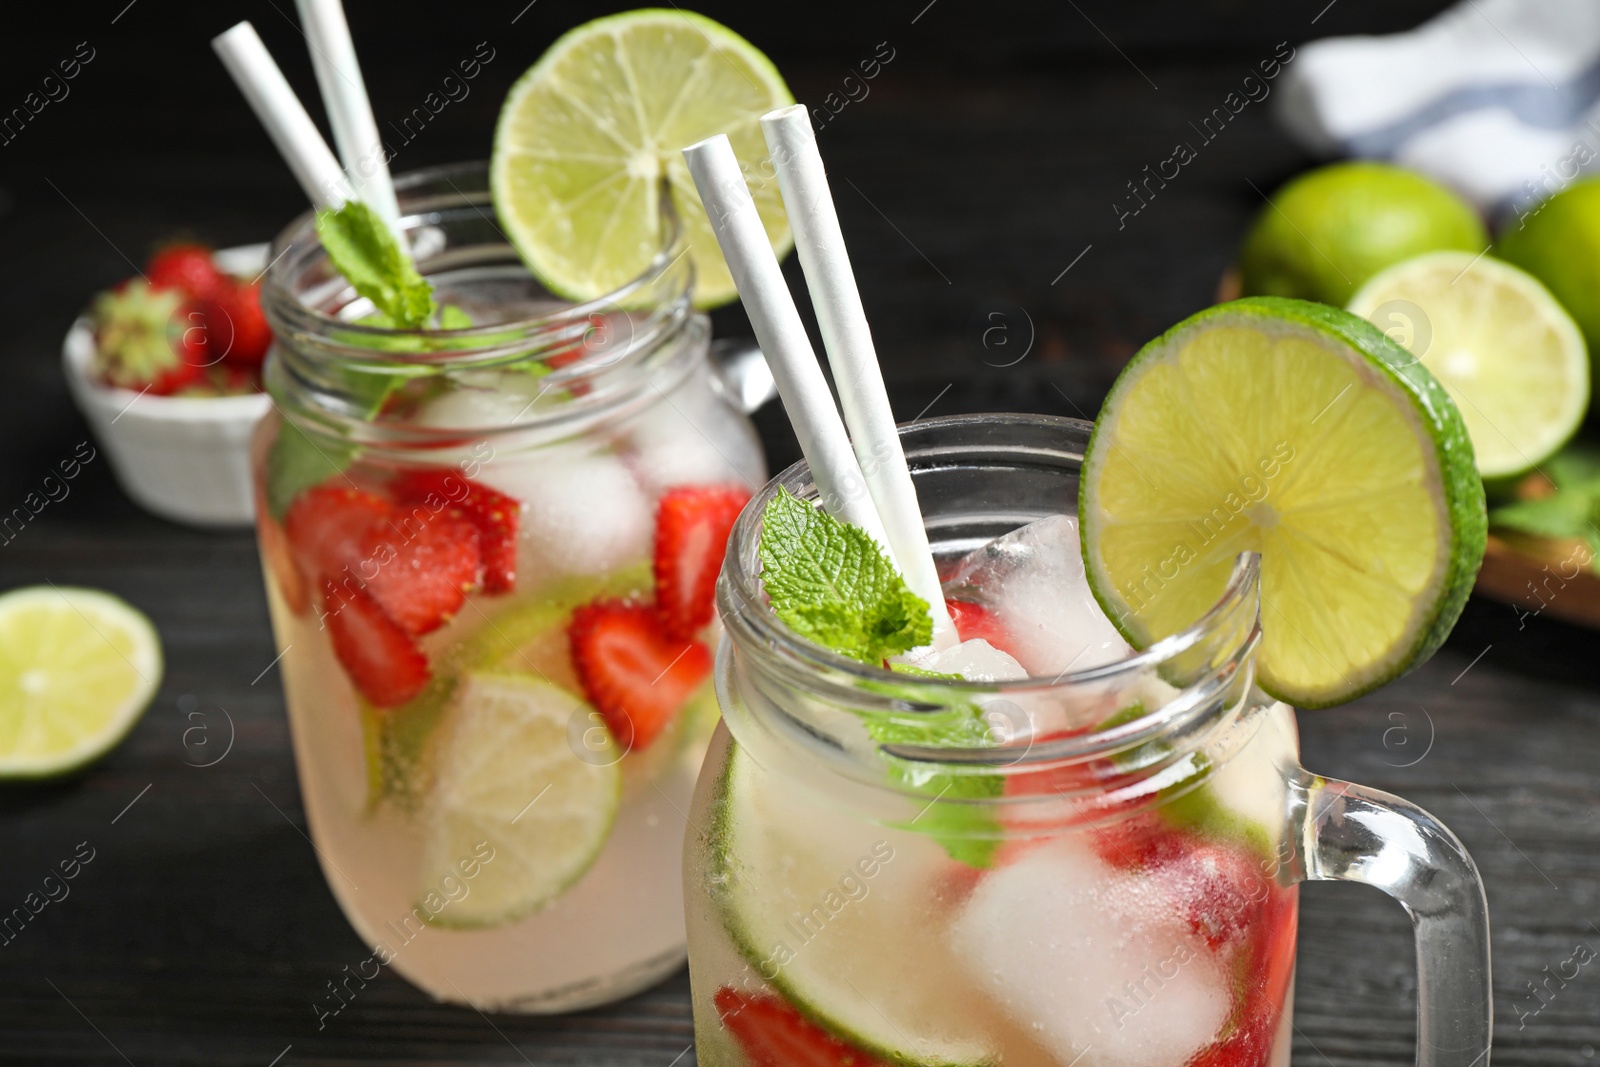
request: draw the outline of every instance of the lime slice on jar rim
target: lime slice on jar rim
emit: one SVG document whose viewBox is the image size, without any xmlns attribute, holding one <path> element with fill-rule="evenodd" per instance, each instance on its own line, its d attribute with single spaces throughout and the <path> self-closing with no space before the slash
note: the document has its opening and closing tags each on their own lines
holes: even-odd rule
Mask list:
<svg viewBox="0 0 1600 1067">
<path fill-rule="evenodd" d="M 759 123 L 761 115 L 795 101 L 771 61 L 744 38 L 709 18 L 679 9 L 641 9 L 590 21 L 564 34 L 510 89 L 497 123 L 490 169 L 491 190 L 501 224 L 533 273 L 555 293 L 582 302 L 614 292 L 643 273 L 663 247 L 663 197 L 675 213 L 694 266 L 694 304 L 708 308 L 733 300 L 737 292 L 680 150 L 719 133 L 727 134 L 737 158 L 757 172 L 769 158 Z M 782 256 L 793 244 L 776 181 L 753 181 L 751 192 L 772 246 Z"/>
<path fill-rule="evenodd" d="M 73 772 L 100 758 L 120 741 L 135 724 L 158 689 L 164 668 L 159 636 L 147 617 L 120 599 L 96 590 L 51 585 L 22 588 L 0 595 L 0 779 L 44 778 Z"/>
<path fill-rule="evenodd" d="M 1576 432 L 1588 409 L 1591 385 L 1587 347 L 1576 323 L 1545 286 L 1527 272 L 1489 256 L 1460 252 L 1438 252 L 1412 258 L 1381 271 L 1357 291 L 1348 310 L 1370 320 L 1402 344 L 1445 386 L 1464 418 L 1482 476 L 1498 479 L 1525 472 L 1555 453 Z"/>
<path fill-rule="evenodd" d="M 1085 453 L 1079 505 L 1086 574 L 1097 600 L 1127 639 L 1141 649 L 1196 622 L 1220 597 L 1240 552 L 1261 553 L 1262 638 L 1257 659 L 1257 681 L 1273 697 L 1305 708 L 1342 703 L 1382 685 L 1422 662 L 1444 641 L 1465 603 L 1485 548 L 1485 501 L 1465 423 L 1445 390 L 1422 365 L 1371 324 L 1346 311 L 1305 301 L 1260 296 L 1219 305 L 1185 320 L 1141 349 L 1113 384 Z"/>
</svg>

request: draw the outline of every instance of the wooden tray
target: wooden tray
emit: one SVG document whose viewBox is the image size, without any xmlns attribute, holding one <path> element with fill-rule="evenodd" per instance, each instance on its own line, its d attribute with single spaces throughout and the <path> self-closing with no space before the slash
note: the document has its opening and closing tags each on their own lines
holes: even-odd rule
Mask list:
<svg viewBox="0 0 1600 1067">
<path fill-rule="evenodd" d="M 1593 555 L 1583 542 L 1550 540 L 1499 532 L 1491 534 L 1474 590 L 1478 593 L 1511 606 L 1521 615 L 1546 615 L 1600 629 L 1600 577 L 1592 568 Z"/>
</svg>

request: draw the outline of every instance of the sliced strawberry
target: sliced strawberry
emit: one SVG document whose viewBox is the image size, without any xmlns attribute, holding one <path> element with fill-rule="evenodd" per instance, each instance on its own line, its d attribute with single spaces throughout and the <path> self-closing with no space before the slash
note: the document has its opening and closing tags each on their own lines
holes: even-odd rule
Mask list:
<svg viewBox="0 0 1600 1067">
<path fill-rule="evenodd" d="M 575 345 L 565 350 L 546 356 L 544 360 L 545 365 L 553 370 L 560 369 L 571 365 L 583 358 L 585 351 L 581 345 Z"/>
<path fill-rule="evenodd" d="M 714 611 L 715 583 L 720 572 L 730 531 L 751 493 L 737 485 L 683 486 L 667 491 L 658 502 L 655 539 L 654 570 L 658 606 L 670 633 L 688 638 L 711 621 Z"/>
<path fill-rule="evenodd" d="M 460 608 L 468 592 L 478 583 L 481 565 L 477 531 L 471 523 L 446 511 L 433 513 L 424 505 L 396 511 L 393 519 L 370 527 L 361 544 L 361 561 L 356 572 L 374 599 L 407 632 L 416 636 L 437 629 Z"/>
<path fill-rule="evenodd" d="M 381 708 L 396 707 L 415 697 L 427 683 L 430 676 L 427 658 L 411 639 L 383 610 L 376 601 L 359 588 L 344 587 L 328 591 L 323 600 L 323 623 L 329 632 L 333 650 L 357 689 L 372 704 Z"/>
<path fill-rule="evenodd" d="M 284 528 L 291 548 L 305 575 L 318 584 L 324 579 L 343 575 L 348 566 L 353 573 L 363 559 L 363 548 L 369 533 L 377 524 L 387 522 L 395 512 L 388 499 L 345 483 L 341 480 L 312 487 L 295 498 L 285 516 Z"/>
<path fill-rule="evenodd" d="M 993 647 L 1009 654 L 1010 636 L 998 618 L 986 608 L 974 602 L 947 598 L 945 603 L 960 639 L 964 641 L 978 639 L 986 640 Z"/>
<path fill-rule="evenodd" d="M 569 628 L 574 664 L 585 692 L 625 752 L 647 747 L 664 729 L 711 670 L 711 655 L 702 643 L 668 635 L 654 607 L 615 600 L 600 600 L 575 610 Z"/>
<path fill-rule="evenodd" d="M 804 1017 L 785 1001 L 771 994 L 746 995 L 730 987 L 721 987 L 714 995 L 713 999 L 724 1027 L 733 1034 L 752 1067 L 886 1067 L 883 1061 L 836 1037 Z"/>
<path fill-rule="evenodd" d="M 215 267 L 210 249 L 201 245 L 190 243 L 175 243 L 163 248 L 150 258 L 144 273 L 152 287 L 178 291 L 191 298 L 204 300 L 214 298 L 232 281 Z"/>
<path fill-rule="evenodd" d="M 1280 891 L 1258 861 L 1247 852 L 1172 832 L 1143 864 L 1145 875 L 1152 880 L 1160 892 L 1175 904 L 1191 927 L 1215 952 L 1242 944 L 1255 933 L 1272 892 Z"/>
<path fill-rule="evenodd" d="M 1105 757 L 1085 759 L 1006 775 L 1005 788 L 1006 797 L 1039 798 L 1039 804 L 1015 804 L 1006 821 L 1020 831 L 1035 835 L 1051 832 L 1076 831 L 1086 824 L 1095 824 L 1088 832 L 1088 839 L 1104 861 L 1115 866 L 1137 867 L 1152 831 L 1165 828 L 1165 823 L 1153 814 L 1129 815 L 1129 810 L 1148 801 L 1140 791 L 1118 792 L 1138 780 L 1139 774 L 1122 771 L 1113 760 Z M 1091 727 L 1049 732 L 1035 739 L 1033 746 L 1036 750 L 1055 742 L 1092 733 Z M 1028 849 L 1006 849 L 1007 854 Z"/>
<path fill-rule="evenodd" d="M 1251 944 L 1242 993 L 1226 1036 L 1190 1061 L 1189 1067 L 1268 1067 L 1287 999 L 1295 964 L 1297 897 L 1296 888 L 1274 887 L 1265 903 L 1256 929 L 1251 934 Z"/>
<path fill-rule="evenodd" d="M 408 472 L 397 479 L 393 488 L 402 501 L 424 503 L 430 507 L 448 507 L 477 528 L 483 568 L 483 590 L 491 595 L 511 592 L 515 587 L 521 505 L 513 497 L 467 478 L 452 469 L 430 469 Z"/>
</svg>

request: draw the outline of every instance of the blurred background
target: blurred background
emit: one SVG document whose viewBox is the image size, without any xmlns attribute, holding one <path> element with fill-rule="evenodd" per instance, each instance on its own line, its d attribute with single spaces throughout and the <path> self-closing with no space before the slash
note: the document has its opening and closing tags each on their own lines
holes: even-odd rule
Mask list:
<svg viewBox="0 0 1600 1067">
<path fill-rule="evenodd" d="M 1116 209 L 1146 166 L 1154 167 L 1276 47 L 1330 34 L 1395 32 L 1439 11 L 1441 3 L 1341 0 L 1289 5 L 1241 0 L 1161 1 L 1075 10 L 1071 3 L 929 0 L 863 5 L 827 0 L 817 3 L 703 3 L 698 10 L 735 28 L 774 59 L 799 100 L 819 103 L 886 43 L 892 61 L 818 133 L 830 169 L 848 182 L 838 204 L 899 416 L 910 419 L 954 382 L 935 412 L 1014 408 L 1091 417 L 1119 367 L 1142 341 L 1209 302 L 1263 196 L 1309 162 L 1274 126 L 1264 105 L 1251 104 L 1142 212 L 1119 223 Z M 50 103 L 0 153 L 0 235 L 10 255 L 0 296 L 13 325 L 2 342 L 5 362 L 29 387 L 8 391 L 6 417 L 42 461 L 75 431 L 54 354 L 64 327 L 93 292 L 129 274 L 161 242 L 183 231 L 219 247 L 268 239 L 306 207 L 301 194 L 209 48 L 209 39 L 241 18 L 251 19 L 304 101 L 318 96 L 292 2 L 205 4 L 123 1 L 41 8 L 5 43 L 1 100 L 8 109 L 84 41 L 95 53 L 63 101 Z M 488 156 L 495 116 L 509 86 L 566 28 L 629 5 L 545 0 L 441 5 L 354 2 L 347 9 L 380 129 L 394 135 L 392 171 Z M 429 115 L 423 101 L 483 45 L 492 56 L 463 98 Z M 749 332 L 736 307 L 717 315 L 719 333 Z M 420 107 L 429 121 L 403 124 Z M 775 466 L 796 455 L 786 444 Z"/>
</svg>

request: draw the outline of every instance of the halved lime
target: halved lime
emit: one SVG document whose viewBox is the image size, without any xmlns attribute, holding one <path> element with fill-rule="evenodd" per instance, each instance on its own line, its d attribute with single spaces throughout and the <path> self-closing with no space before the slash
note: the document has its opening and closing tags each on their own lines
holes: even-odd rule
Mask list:
<svg viewBox="0 0 1600 1067">
<path fill-rule="evenodd" d="M 1590 368 L 1586 345 L 1577 324 L 1539 281 L 1524 271 L 1488 256 L 1461 252 L 1435 252 L 1403 261 L 1375 275 L 1351 299 L 1349 310 L 1368 319 L 1406 347 L 1445 385 L 1465 421 L 1483 477 L 1499 477 L 1525 472 L 1559 450 L 1581 424 L 1590 402 Z"/>
<path fill-rule="evenodd" d="M 147 707 L 161 680 L 163 668 L 160 638 L 148 618 L 122 600 L 100 591 L 73 587 L 35 586 L 0 594 L 0 778 L 37 778 L 73 771 L 102 756 L 121 740 Z"/>
<path fill-rule="evenodd" d="M 1106 400 L 1085 455 L 1079 505 L 1087 577 L 1098 600 L 1129 641 L 1141 648 L 1197 622 L 1220 596 L 1239 552 L 1262 555 L 1263 636 L 1257 665 L 1261 687 L 1282 701 L 1307 707 L 1340 704 L 1420 664 L 1444 640 L 1466 601 L 1485 547 L 1485 501 L 1464 422 L 1445 390 L 1417 361 L 1367 321 L 1328 305 L 1259 296 L 1199 312 L 1143 347 L 1120 375 Z"/>
<path fill-rule="evenodd" d="M 450 734 L 441 753 L 429 834 L 423 862 L 424 893 L 431 891 L 448 875 L 469 886 L 469 893 L 440 911 L 435 921 L 448 926 L 491 926 L 510 922 L 545 905 L 576 882 L 597 859 L 609 835 L 620 800 L 620 753 L 578 754 L 571 745 L 570 724 L 576 714 L 587 721 L 585 702 L 566 691 L 527 675 L 473 671 L 461 677 L 456 690 Z M 476 866 L 476 875 L 464 879 L 466 870 Z"/>
<path fill-rule="evenodd" d="M 725 132 L 738 158 L 752 169 L 751 191 L 772 245 L 782 255 L 792 243 L 776 180 L 772 179 L 759 117 L 794 100 L 771 62 L 740 35 L 701 15 L 675 9 L 640 9 L 591 21 L 566 33 L 511 87 L 497 123 L 491 163 L 491 188 L 502 225 L 532 271 L 554 292 L 583 301 L 614 291 L 642 273 L 662 246 L 664 195 L 678 216 L 695 270 L 694 301 L 700 307 L 715 306 L 735 298 L 736 290 L 681 154 L 683 147 Z"/>
<path fill-rule="evenodd" d="M 980 996 L 957 979 L 963 971 L 947 936 L 936 929 L 934 911 L 952 906 L 941 885 L 957 868 L 932 839 L 898 834 L 891 844 L 880 825 L 842 816 L 831 820 L 787 783 L 779 782 L 735 745 L 718 786 L 710 854 L 728 906 L 725 918 L 730 935 L 749 964 L 746 981 L 758 975 L 777 988 L 802 1013 L 840 1037 L 891 1062 L 926 1066 L 998 1063 L 998 1050 L 988 1041 Z"/>
</svg>

